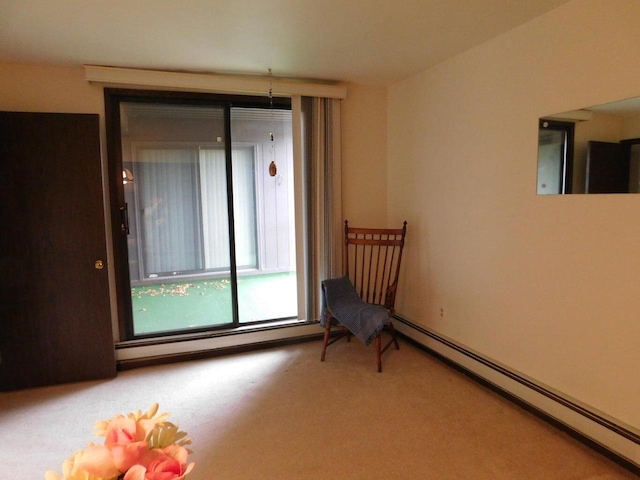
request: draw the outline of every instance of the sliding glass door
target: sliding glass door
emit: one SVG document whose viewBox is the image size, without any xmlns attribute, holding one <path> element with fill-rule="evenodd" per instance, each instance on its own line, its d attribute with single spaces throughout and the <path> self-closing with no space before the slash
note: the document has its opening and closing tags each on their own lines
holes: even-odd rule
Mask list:
<svg viewBox="0 0 640 480">
<path fill-rule="evenodd" d="M 130 296 L 125 304 L 130 308 L 126 328 L 127 337 L 135 338 L 237 326 L 241 324 L 297 317 L 297 287 L 295 263 L 295 235 L 290 110 L 254 107 L 150 102 L 137 99 L 119 102 L 118 130 L 122 178 L 118 188 L 124 200 L 120 208 L 122 233 L 126 240 L 126 258 Z"/>
</svg>

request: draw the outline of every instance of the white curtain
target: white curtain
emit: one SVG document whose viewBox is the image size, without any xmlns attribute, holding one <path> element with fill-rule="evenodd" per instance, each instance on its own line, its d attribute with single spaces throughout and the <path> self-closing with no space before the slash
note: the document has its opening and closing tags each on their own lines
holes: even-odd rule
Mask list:
<svg viewBox="0 0 640 480">
<path fill-rule="evenodd" d="M 200 184 L 202 204 L 203 232 L 205 265 L 206 269 L 230 269 L 230 258 L 228 220 L 228 211 L 226 177 L 225 149 L 200 149 Z"/>
<path fill-rule="evenodd" d="M 205 269 L 228 269 L 230 265 L 229 250 L 225 153 L 223 149 L 202 148 L 200 152 L 200 178 L 202 206 Z M 236 258 L 237 268 L 255 268 L 257 263 L 256 203 L 255 190 L 255 164 L 253 148 L 233 148 L 232 156 Z"/>
<path fill-rule="evenodd" d="M 232 160 L 234 217 L 236 254 L 236 263 L 238 268 L 258 268 L 257 249 L 256 191 L 254 149 L 250 147 L 232 149 Z"/>
<path fill-rule="evenodd" d="M 341 167 L 340 100 L 335 99 L 303 97 L 302 102 L 304 168 L 305 172 L 306 240 L 308 281 L 307 288 L 307 319 L 318 319 L 320 314 L 321 298 L 321 281 L 328 278 L 334 278 L 342 274 L 341 256 L 343 224 L 341 202 Z"/>
<path fill-rule="evenodd" d="M 197 164 L 197 151 L 192 149 L 145 149 L 137 150 L 136 177 L 139 199 L 140 218 L 142 226 L 142 252 L 145 275 L 167 272 L 197 270 L 202 268 L 200 251 L 199 218 L 197 214 L 197 194 L 194 190 Z"/>
</svg>

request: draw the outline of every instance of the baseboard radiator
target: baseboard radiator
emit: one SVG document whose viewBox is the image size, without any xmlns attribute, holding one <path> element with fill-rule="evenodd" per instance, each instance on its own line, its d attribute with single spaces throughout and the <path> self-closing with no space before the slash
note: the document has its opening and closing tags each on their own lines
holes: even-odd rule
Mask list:
<svg viewBox="0 0 640 480">
<path fill-rule="evenodd" d="M 439 334 L 396 315 L 394 325 L 397 332 L 403 337 L 450 365 L 552 424 L 636 474 L 640 476 L 640 432 L 604 416 L 600 413 L 592 410 L 576 401 L 565 397 L 561 394 L 538 384 L 534 381 L 470 350 Z"/>
</svg>

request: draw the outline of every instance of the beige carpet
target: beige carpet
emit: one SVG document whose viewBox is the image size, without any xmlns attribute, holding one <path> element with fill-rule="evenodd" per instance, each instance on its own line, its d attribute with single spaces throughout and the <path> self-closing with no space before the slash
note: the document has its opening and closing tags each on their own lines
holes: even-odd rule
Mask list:
<svg viewBox="0 0 640 480">
<path fill-rule="evenodd" d="M 409 344 L 402 343 L 400 351 L 391 350 L 385 355 L 382 375 L 376 372 L 374 351 L 356 341 L 339 343 L 329 348 L 326 363 L 319 362 L 321 344 L 316 341 L 292 346 L 206 360 L 121 372 L 115 380 L 43 388 L 0 394 L 0 430 L 3 436 L 0 451 L 0 478 L 27 480 L 42 479 L 47 468 L 59 471 L 63 460 L 91 440 L 93 421 L 139 409 L 145 410 L 155 401 L 193 438 L 195 468 L 187 480 L 282 479 L 472 479 L 476 480 L 527 479 L 629 479 L 638 477 Z"/>
</svg>

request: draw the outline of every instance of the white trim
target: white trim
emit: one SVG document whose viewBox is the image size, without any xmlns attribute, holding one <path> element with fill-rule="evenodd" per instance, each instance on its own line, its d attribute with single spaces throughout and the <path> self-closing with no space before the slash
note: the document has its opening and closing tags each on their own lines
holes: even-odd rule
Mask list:
<svg viewBox="0 0 640 480">
<path fill-rule="evenodd" d="M 308 269 L 306 260 L 308 256 L 306 237 L 305 203 L 304 198 L 305 181 L 303 160 L 304 156 L 304 144 L 302 110 L 302 98 L 296 94 L 292 99 L 292 137 L 293 159 L 294 191 L 295 241 L 298 302 L 298 319 L 305 319 L 307 315 L 307 305 L 309 296 L 307 290 Z"/>
<path fill-rule="evenodd" d="M 156 89 L 234 94 L 267 95 L 271 87 L 275 96 L 296 96 L 294 95 L 343 99 L 347 97 L 347 87 L 340 85 L 287 81 L 264 76 L 256 78 L 198 73 L 160 71 L 112 67 L 85 65 L 85 77 L 88 82 L 123 88 L 152 88 Z"/>
<path fill-rule="evenodd" d="M 247 326 L 229 331 L 212 332 L 209 338 L 201 338 L 186 339 L 169 343 L 156 344 L 152 345 L 138 344 L 134 341 L 130 342 L 122 342 L 116 350 L 116 360 L 121 361 L 152 358 L 167 355 L 184 355 L 201 352 L 211 352 L 222 349 L 283 340 L 292 340 L 314 335 L 321 335 L 321 330 L 318 323 L 308 323 L 293 321 L 281 328 L 263 329 L 258 326 Z"/>
<path fill-rule="evenodd" d="M 395 329 L 418 343 L 487 381 L 499 389 L 515 397 L 624 459 L 640 468 L 640 449 L 638 443 L 605 426 L 606 423 L 629 432 L 631 437 L 640 438 L 640 432 L 618 420 L 604 417 L 604 414 L 584 405 L 580 405 L 577 401 L 525 377 L 520 373 L 514 372 L 501 364 L 499 370 L 490 366 L 497 363 L 484 357 L 453 341 L 424 327 L 419 326 L 404 318 L 399 318 L 394 324 Z M 524 383 L 516 380 L 518 378 L 526 379 L 528 384 L 538 387 L 532 388 Z M 598 422 L 592 418 L 599 417 L 606 421 Z M 580 408 L 570 408 L 569 405 L 574 405 Z M 544 396 L 544 391 L 551 394 Z"/>
<path fill-rule="evenodd" d="M 593 116 L 593 112 L 588 110 L 578 110 L 561 113 L 549 115 L 542 118 L 549 119 L 566 120 L 576 122 L 587 121 L 591 120 Z"/>
</svg>

